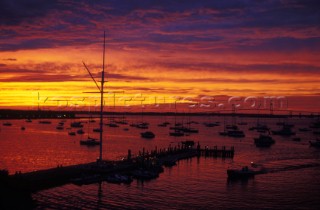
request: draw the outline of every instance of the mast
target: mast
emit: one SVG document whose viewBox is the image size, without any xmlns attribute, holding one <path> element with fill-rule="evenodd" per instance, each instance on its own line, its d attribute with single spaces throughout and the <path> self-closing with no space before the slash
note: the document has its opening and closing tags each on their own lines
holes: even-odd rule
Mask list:
<svg viewBox="0 0 320 210">
<path fill-rule="evenodd" d="M 104 35 L 103 52 L 103 64 L 102 68 L 101 85 L 100 92 L 101 96 L 100 101 L 100 148 L 99 159 L 100 163 L 102 161 L 102 157 L 103 139 L 103 105 L 104 105 L 103 103 L 104 83 L 105 64 L 105 32 L 104 30 Z"/>
</svg>

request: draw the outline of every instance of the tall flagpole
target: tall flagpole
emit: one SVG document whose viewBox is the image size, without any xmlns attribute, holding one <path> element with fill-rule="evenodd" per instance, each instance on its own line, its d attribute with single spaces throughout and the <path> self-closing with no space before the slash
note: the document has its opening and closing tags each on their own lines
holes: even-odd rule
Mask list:
<svg viewBox="0 0 320 210">
<path fill-rule="evenodd" d="M 103 63 L 102 70 L 101 83 L 100 94 L 101 92 L 100 107 L 100 151 L 99 160 L 101 163 L 102 159 L 103 137 L 103 109 L 104 103 L 103 105 L 104 97 L 103 99 L 104 87 L 104 82 L 105 64 L 105 32 L 104 30 L 104 35 L 103 52 Z"/>
</svg>

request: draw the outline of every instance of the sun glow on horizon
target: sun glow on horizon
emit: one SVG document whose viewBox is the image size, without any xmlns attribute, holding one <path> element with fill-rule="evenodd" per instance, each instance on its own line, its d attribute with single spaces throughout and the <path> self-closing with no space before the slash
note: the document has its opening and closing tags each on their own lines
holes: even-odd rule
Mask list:
<svg viewBox="0 0 320 210">
<path fill-rule="evenodd" d="M 74 98 L 91 98 L 84 92 L 97 91 L 82 63 L 85 62 L 96 80 L 100 80 L 102 68 L 103 32 L 106 31 L 106 91 L 124 91 L 123 95 L 129 98 L 140 94 L 152 101 L 154 97 L 178 98 L 183 97 L 198 98 L 202 96 L 291 96 L 318 96 L 320 92 L 318 75 L 320 71 L 319 52 L 320 47 L 318 16 L 313 7 L 308 2 L 282 1 L 272 3 L 250 2 L 243 1 L 239 4 L 206 1 L 196 4 L 191 2 L 168 5 L 164 2 L 155 2 L 148 4 L 138 4 L 127 7 L 115 1 L 98 1 L 95 6 L 85 3 L 68 5 L 65 1 L 58 4 L 50 2 L 33 5 L 38 9 L 30 8 L 26 5 L 19 5 L 24 9 L 13 10 L 12 16 L 4 17 L 2 24 L 3 29 L 2 33 L 3 37 L 0 41 L 0 88 L 1 92 L 0 107 L 17 106 L 33 106 L 38 103 L 38 91 L 42 100 L 48 98 L 45 102 L 47 106 L 59 106 Z M 113 101 L 107 99 L 106 103 L 112 105 Z M 96 99 L 91 99 L 90 104 L 95 103 Z M 121 106 L 123 101 L 115 105 Z M 137 104 L 142 102 L 131 102 Z"/>
</svg>

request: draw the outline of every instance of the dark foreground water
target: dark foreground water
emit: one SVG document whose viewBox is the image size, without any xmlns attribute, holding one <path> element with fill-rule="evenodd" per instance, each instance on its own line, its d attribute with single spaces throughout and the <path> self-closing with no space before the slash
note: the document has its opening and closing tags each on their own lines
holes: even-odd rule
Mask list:
<svg viewBox="0 0 320 210">
<path fill-rule="evenodd" d="M 249 127 L 256 125 L 258 119 L 250 118 L 239 118 L 235 119 L 220 117 L 211 118 L 207 117 L 187 117 L 181 118 L 144 116 L 143 120 L 148 121 L 150 125 L 149 129 L 156 133 L 156 138 L 149 140 L 142 139 L 139 133 L 144 131 L 124 124 L 117 128 L 105 127 L 105 136 L 104 158 L 109 159 L 117 159 L 126 154 L 128 149 L 132 149 L 133 153 L 137 153 L 144 146 L 147 150 L 166 147 L 170 144 L 175 145 L 179 142 L 186 139 L 199 141 L 201 145 L 235 147 L 235 155 L 234 159 L 208 158 L 195 158 L 178 162 L 177 166 L 166 168 L 159 178 L 146 182 L 135 181 L 128 185 L 119 185 L 106 183 L 78 186 L 71 184 L 43 191 L 32 195 L 38 202 L 38 209 L 320 209 L 320 149 L 309 147 L 308 141 L 316 138 L 312 131 L 302 132 L 298 129 L 307 127 L 315 120 L 309 119 L 290 118 L 285 122 L 295 124 L 293 130 L 302 141 L 293 141 L 291 137 L 273 136 L 276 142 L 271 148 L 257 149 L 253 143 L 253 138 L 258 136 L 257 131 L 248 131 Z M 6 168 L 12 173 L 19 171 L 25 172 L 59 166 L 94 161 L 98 156 L 99 147 L 89 148 L 79 145 L 79 139 L 87 137 L 87 134 L 73 136 L 69 136 L 67 128 L 73 120 L 66 120 L 64 130 L 56 130 L 56 126 L 60 120 L 51 120 L 53 124 L 39 124 L 36 119 L 31 123 L 27 123 L 23 120 L 9 120 L 13 125 L 8 127 L 1 124 L 0 131 L 0 168 Z M 260 175 L 246 181 L 236 181 L 228 182 L 226 170 L 231 167 L 238 167 L 250 164 L 251 161 L 261 164 L 268 169 L 269 173 Z M 187 137 L 169 137 L 169 127 L 158 127 L 157 124 L 164 121 L 175 122 L 186 122 L 190 120 L 200 122 L 191 126 L 199 129 L 199 134 L 192 134 Z M 238 125 L 246 134 L 245 138 L 234 138 L 219 136 L 218 132 L 223 130 L 224 121 L 228 124 L 248 122 L 248 125 Z M 260 123 L 266 124 L 274 130 L 281 128 L 275 123 L 285 121 L 280 119 L 259 119 Z M 85 123 L 84 132 L 90 131 L 90 136 L 98 137 L 98 133 L 93 133 L 92 129 L 98 127 L 98 122 L 89 124 Z M 210 128 L 203 126 L 202 122 L 209 122 L 221 121 L 221 126 Z M 142 117 L 127 116 L 128 123 L 132 123 L 140 121 Z M 21 131 L 20 126 L 25 126 L 27 130 Z"/>
</svg>

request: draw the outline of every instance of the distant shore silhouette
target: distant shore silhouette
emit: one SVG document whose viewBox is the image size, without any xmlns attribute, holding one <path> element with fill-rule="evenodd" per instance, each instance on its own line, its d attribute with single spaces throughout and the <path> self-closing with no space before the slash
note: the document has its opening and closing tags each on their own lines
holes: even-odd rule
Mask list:
<svg viewBox="0 0 320 210">
<path fill-rule="evenodd" d="M 22 110 L 0 109 L 0 119 L 50 119 L 73 118 L 77 118 L 89 116 L 89 113 L 86 111 L 69 111 L 47 110 Z M 231 113 L 233 112 L 228 113 L 210 112 L 143 112 L 143 115 L 164 116 L 224 116 L 230 116 L 247 117 L 258 118 L 256 117 L 267 118 L 276 118 L 299 117 L 319 117 L 319 113 L 314 113 L 304 114 L 297 112 L 289 114 L 277 114 L 255 113 Z M 119 111 L 115 112 L 105 111 L 104 115 L 108 116 L 109 115 L 119 115 L 123 116 L 128 115 L 141 115 L 141 112 L 121 112 Z M 90 115 L 94 116 L 99 114 L 99 112 L 90 112 Z"/>
</svg>

